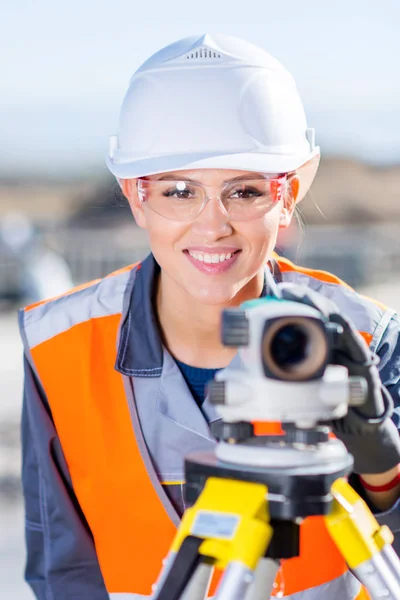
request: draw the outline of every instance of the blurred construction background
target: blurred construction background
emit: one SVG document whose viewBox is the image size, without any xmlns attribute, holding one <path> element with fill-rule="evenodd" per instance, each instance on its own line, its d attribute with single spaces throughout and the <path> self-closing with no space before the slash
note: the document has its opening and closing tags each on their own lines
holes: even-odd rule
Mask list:
<svg viewBox="0 0 400 600">
<path fill-rule="evenodd" d="M 22 390 L 21 353 L 15 311 L 30 301 L 53 295 L 71 286 L 100 276 L 142 258 L 148 251 L 145 233 L 136 226 L 121 193 L 104 166 L 108 135 L 115 133 L 120 103 L 132 72 L 154 51 L 179 37 L 207 31 L 240 36 L 259 45 L 277 57 L 294 75 L 305 103 L 309 126 L 315 127 L 323 158 L 313 189 L 300 207 L 299 219 L 279 241 L 279 251 L 300 264 L 333 272 L 361 291 L 400 310 L 400 80 L 398 76 L 400 4 L 387 0 L 368 6 L 362 1 L 328 3 L 287 1 L 254 3 L 250 11 L 236 14 L 230 2 L 202 2 L 201 14 L 190 12 L 185 4 L 155 1 L 151 11 L 125 0 L 109 3 L 90 0 L 53 3 L 48 0 L 33 4 L 27 0 L 2 6 L 3 31 L 0 49 L 7 61 L 2 68 L 2 105 L 0 111 L 0 418 L 0 598 L 27 600 L 33 597 L 24 582 L 23 513 L 19 478 L 20 468 L 19 425 Z"/>
</svg>

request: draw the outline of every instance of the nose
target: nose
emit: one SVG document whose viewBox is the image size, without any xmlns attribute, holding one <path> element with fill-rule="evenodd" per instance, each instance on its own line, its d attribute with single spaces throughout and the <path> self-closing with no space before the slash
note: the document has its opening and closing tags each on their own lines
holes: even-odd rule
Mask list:
<svg viewBox="0 0 400 600">
<path fill-rule="evenodd" d="M 229 217 L 219 199 L 214 197 L 209 199 L 201 212 L 192 224 L 192 228 L 195 233 L 201 235 L 210 240 L 215 240 L 221 237 L 226 237 L 232 233 L 232 229 Z"/>
</svg>

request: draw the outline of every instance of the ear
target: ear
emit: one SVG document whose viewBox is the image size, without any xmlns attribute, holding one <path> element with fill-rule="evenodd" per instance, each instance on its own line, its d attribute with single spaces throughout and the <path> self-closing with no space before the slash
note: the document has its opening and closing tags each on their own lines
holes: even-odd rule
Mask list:
<svg viewBox="0 0 400 600">
<path fill-rule="evenodd" d="M 279 228 L 282 229 L 286 228 L 290 225 L 294 211 L 296 203 L 297 198 L 299 193 L 299 181 L 295 174 L 294 176 L 289 176 L 287 183 L 287 187 L 279 219 Z"/>
<path fill-rule="evenodd" d="M 133 215 L 138 226 L 142 228 L 146 229 L 147 227 L 146 217 L 144 212 L 142 203 L 139 199 L 137 192 L 137 188 L 136 179 L 120 179 L 119 182 L 122 191 L 128 201 Z"/>
</svg>

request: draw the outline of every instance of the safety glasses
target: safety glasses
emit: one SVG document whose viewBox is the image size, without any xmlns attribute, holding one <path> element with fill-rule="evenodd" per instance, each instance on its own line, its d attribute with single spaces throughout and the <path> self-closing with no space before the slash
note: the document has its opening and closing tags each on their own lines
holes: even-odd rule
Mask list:
<svg viewBox="0 0 400 600">
<path fill-rule="evenodd" d="M 241 221 L 249 221 L 263 216 L 278 202 L 284 197 L 287 185 L 287 176 L 283 175 L 275 178 L 250 178 L 228 181 L 217 193 L 214 187 L 206 186 L 199 183 L 180 179 L 165 179 L 159 180 L 137 179 L 137 186 L 138 194 L 140 202 L 146 202 L 152 211 L 170 220 L 186 222 L 192 221 L 198 217 L 210 199 L 216 198 L 222 211 L 232 220 Z"/>
</svg>

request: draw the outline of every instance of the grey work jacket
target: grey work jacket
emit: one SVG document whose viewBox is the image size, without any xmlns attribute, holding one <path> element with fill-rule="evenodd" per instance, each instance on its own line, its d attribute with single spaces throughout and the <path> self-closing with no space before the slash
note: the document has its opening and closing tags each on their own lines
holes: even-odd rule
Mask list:
<svg viewBox="0 0 400 600">
<path fill-rule="evenodd" d="M 27 558 L 25 577 L 39 600 L 107 600 L 109 596 L 104 585 L 89 527 L 77 501 L 47 399 L 35 370 L 29 351 L 28 330 L 43 337 L 47 328 L 67 328 L 73 326 L 66 306 L 86 304 L 91 316 L 106 314 L 113 299 L 112 277 L 108 279 L 107 302 L 102 302 L 98 291 L 104 280 L 92 287 L 44 304 L 28 317 L 22 310 L 20 316 L 21 333 L 25 347 L 25 377 L 22 428 L 23 463 L 22 480 L 25 501 Z M 197 406 L 173 358 L 162 344 L 151 301 L 159 268 L 150 254 L 139 270 L 135 267 L 119 281 L 119 292 L 123 298 L 123 313 L 121 318 L 116 369 L 131 381 L 143 436 L 157 476 L 161 482 L 183 482 L 183 456 L 191 451 L 212 449 L 215 443 L 209 428 L 210 423 L 218 418 L 214 407 L 206 400 L 201 409 Z M 306 285 L 331 298 L 359 330 L 372 332 L 371 349 L 379 354 L 381 379 L 392 395 L 395 406 L 393 419 L 399 428 L 400 417 L 400 319 L 393 311 L 383 309 L 345 286 L 320 280 L 310 275 L 294 271 L 282 273 L 274 262 L 273 274 L 266 268 L 263 296 L 273 294 L 277 281 L 289 281 Z M 379 522 L 388 524 L 396 536 L 395 547 L 400 548 L 400 501 L 388 511 L 377 515 Z M 183 484 L 164 486 L 178 518 L 185 509 Z M 314 600 L 306 590 L 300 600 Z M 354 477 L 352 483 L 363 496 L 363 491 Z M 337 600 L 330 595 L 326 589 L 325 600 Z M 340 597 L 352 598 L 344 593 Z"/>
</svg>

